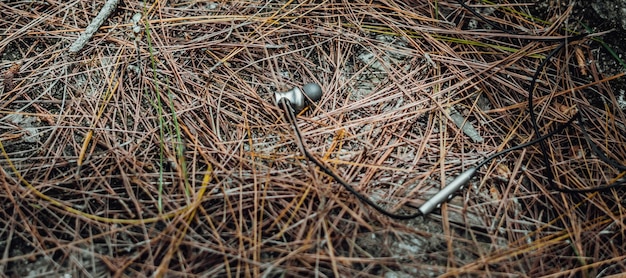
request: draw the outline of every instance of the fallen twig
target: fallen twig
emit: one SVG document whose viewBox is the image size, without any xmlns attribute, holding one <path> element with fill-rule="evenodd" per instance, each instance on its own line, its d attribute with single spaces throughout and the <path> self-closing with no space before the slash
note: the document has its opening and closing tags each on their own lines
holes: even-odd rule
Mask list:
<svg viewBox="0 0 626 278">
<path fill-rule="evenodd" d="M 98 14 L 73 44 L 70 46 L 69 51 L 71 53 L 75 53 L 79 52 L 99 28 L 103 23 L 106 18 L 116 9 L 119 0 L 108 0 Z"/>
</svg>

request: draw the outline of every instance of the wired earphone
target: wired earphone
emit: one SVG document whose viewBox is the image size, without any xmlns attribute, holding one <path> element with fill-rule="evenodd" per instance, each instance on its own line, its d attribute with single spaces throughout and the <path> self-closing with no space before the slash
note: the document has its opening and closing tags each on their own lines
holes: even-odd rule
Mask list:
<svg viewBox="0 0 626 278">
<path fill-rule="evenodd" d="M 362 202 L 368 205 L 382 214 L 395 219 L 405 220 L 427 215 L 455 196 L 476 174 L 478 169 L 485 165 L 495 158 L 513 151 L 525 148 L 538 143 L 542 153 L 546 176 L 551 190 L 571 194 L 577 194 L 610 190 L 619 186 L 626 184 L 626 180 L 623 176 L 619 179 L 610 184 L 598 187 L 579 189 L 560 188 L 555 185 L 554 178 L 547 155 L 545 140 L 571 126 L 575 120 L 582 131 L 584 140 L 588 143 L 592 151 L 599 159 L 621 171 L 626 171 L 626 166 L 612 160 L 602 153 L 591 139 L 584 127 L 584 120 L 579 110 L 565 123 L 544 135 L 541 135 L 534 110 L 533 97 L 538 77 L 549 60 L 569 43 L 585 38 L 585 33 L 561 39 L 559 45 L 548 54 L 540 64 L 533 75 L 528 90 L 528 108 L 532 125 L 536 135 L 535 139 L 525 143 L 500 151 L 489 156 L 474 166 L 464 171 L 423 204 L 413 214 L 396 214 L 388 211 L 380 206 L 358 191 L 308 151 L 298 127 L 296 115 L 308 105 L 320 100 L 322 96 L 322 89 L 318 84 L 312 83 L 305 84 L 302 88 L 294 88 L 286 92 L 275 92 L 274 97 L 275 103 L 284 111 L 286 119 L 293 128 L 298 146 L 307 159 L 316 165 L 326 174 L 331 177 Z M 475 15 L 497 29 L 510 34 L 511 32 L 500 27 L 473 10 L 460 0 L 460 5 L 469 10 Z M 557 39 L 543 38 L 542 41 L 554 41 Z"/>
</svg>

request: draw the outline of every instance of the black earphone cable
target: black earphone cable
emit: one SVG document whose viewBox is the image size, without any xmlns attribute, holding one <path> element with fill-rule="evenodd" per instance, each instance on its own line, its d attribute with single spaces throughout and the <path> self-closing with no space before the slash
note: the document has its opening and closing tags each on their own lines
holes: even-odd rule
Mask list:
<svg viewBox="0 0 626 278">
<path fill-rule="evenodd" d="M 280 100 L 279 104 L 284 111 L 289 124 L 293 127 L 298 146 L 308 160 L 312 162 L 320 168 L 323 172 L 331 177 L 343 186 L 347 190 L 361 201 L 382 214 L 392 218 L 403 220 L 413 219 L 422 215 L 421 211 L 411 214 L 407 214 L 407 215 L 391 213 L 374 202 L 367 197 L 360 193 L 333 171 L 328 168 L 324 163 L 320 161 L 308 151 L 302 137 L 297 123 L 295 114 L 289 101 L 285 98 Z"/>
<path fill-rule="evenodd" d="M 587 34 L 579 34 L 563 38 L 533 38 L 534 41 L 560 41 L 559 45 L 547 55 L 537 68 L 531 79 L 531 82 L 528 89 L 528 108 L 534 132 L 537 139 L 542 138 L 537 121 L 537 117 L 534 111 L 534 93 L 539 75 L 543 70 L 549 60 L 565 47 L 568 43 L 580 40 L 588 36 Z M 610 190 L 626 183 L 626 181 L 622 178 L 608 185 L 591 188 L 575 189 L 567 189 L 556 186 L 554 179 L 554 175 L 547 153 L 548 153 L 546 144 L 544 140 L 540 140 L 539 143 L 546 176 L 551 190 L 573 194 L 586 193 Z M 578 125 L 582 132 L 585 140 L 589 145 L 593 153 L 602 161 L 621 171 L 626 171 L 626 166 L 622 165 L 615 161 L 610 159 L 600 151 L 600 149 L 595 145 L 586 131 L 582 115 L 579 111 L 567 122 L 571 124 L 573 118 L 578 118 Z M 521 35 L 506 29 L 485 17 L 470 7 L 462 0 L 456 0 L 461 6 L 483 21 L 496 29 L 508 34 Z"/>
<path fill-rule="evenodd" d="M 579 34 L 565 38 L 557 39 L 560 41 L 559 45 L 548 54 L 536 69 L 532 77 L 528 90 L 528 110 L 530 114 L 531 123 L 537 139 L 543 138 L 539 129 L 537 121 L 537 117 L 534 111 L 534 94 L 538 78 L 550 59 L 563 49 L 567 44 L 587 37 L 587 34 Z M 547 153 L 548 153 L 545 139 L 538 141 L 542 155 L 547 180 L 551 189 L 560 192 L 574 194 L 609 190 L 618 187 L 626 182 L 621 179 L 609 185 L 591 188 L 577 189 L 567 189 L 556 186 L 554 179 L 554 175 Z M 626 166 L 620 164 L 606 157 L 592 141 L 585 128 L 582 114 L 579 112 L 568 120 L 568 125 L 571 125 L 573 119 L 578 118 L 578 125 L 583 133 L 584 139 L 590 146 L 593 153 L 597 155 L 599 159 L 615 168 L 623 171 L 626 170 Z M 461 0 L 457 0 L 458 3 L 473 14 L 486 22 L 495 28 L 503 32 L 514 34 L 491 21 L 490 21 L 468 6 Z M 533 39 L 539 41 L 555 41 L 551 39 Z"/>
<path fill-rule="evenodd" d="M 382 214 L 394 219 L 405 220 L 412 219 L 424 215 L 421 210 L 419 210 L 412 214 L 398 214 L 390 212 L 380 206 L 358 191 L 308 151 L 303 139 L 297 123 L 297 119 L 289 100 L 284 98 L 279 101 L 279 105 L 284 111 L 288 122 L 293 128 L 298 147 L 308 160 L 312 162 L 322 170 L 326 174 L 342 185 L 347 190 L 361 201 Z M 476 165 L 473 169 L 478 169 L 497 157 L 508 153 L 517 150 L 539 143 L 556 134 L 561 132 L 571 124 L 575 117 L 572 117 L 569 121 L 561 125 L 547 134 L 528 142 L 506 149 L 491 155 Z M 473 175 L 462 177 L 467 180 L 472 179 Z"/>
<path fill-rule="evenodd" d="M 528 88 L 528 108 L 535 136 L 534 140 L 506 149 L 491 155 L 458 176 L 438 193 L 433 197 L 439 197 L 429 205 L 430 200 L 419 208 L 417 212 L 410 214 L 397 214 L 388 211 L 360 193 L 327 166 L 308 151 L 300 132 L 292 105 L 288 99 L 283 98 L 278 101 L 278 105 L 284 110 L 287 119 L 294 129 L 298 146 L 306 158 L 339 183 L 347 190 L 361 201 L 382 214 L 395 219 L 405 220 L 423 216 L 431 212 L 434 208 L 433 204 L 439 205 L 447 199 L 451 198 L 466 183 L 474 176 L 477 170 L 499 156 L 536 144 L 540 144 L 543 162 L 545 166 L 546 176 L 551 189 L 562 193 L 577 194 L 611 190 L 624 184 L 626 180 L 623 176 L 610 184 L 592 188 L 574 189 L 562 188 L 555 185 L 554 177 L 547 154 L 547 148 L 545 140 L 571 126 L 574 120 L 578 119 L 578 124 L 585 139 L 594 153 L 604 162 L 620 170 L 626 170 L 626 166 L 621 165 L 605 156 L 592 141 L 584 126 L 583 118 L 580 111 L 576 112 L 568 121 L 545 135 L 541 135 L 534 110 L 533 96 L 539 75 L 550 60 L 570 42 L 585 38 L 587 34 L 578 34 L 567 38 L 551 39 L 532 39 L 539 41 L 560 41 L 559 45 L 549 53 L 539 65 L 533 75 Z M 461 5 L 475 15 L 497 29 L 510 34 L 516 34 L 503 28 L 479 14 L 460 0 L 457 0 Z M 443 192 L 446 196 L 436 196 Z M 446 188 L 451 186 L 454 188 Z"/>
</svg>

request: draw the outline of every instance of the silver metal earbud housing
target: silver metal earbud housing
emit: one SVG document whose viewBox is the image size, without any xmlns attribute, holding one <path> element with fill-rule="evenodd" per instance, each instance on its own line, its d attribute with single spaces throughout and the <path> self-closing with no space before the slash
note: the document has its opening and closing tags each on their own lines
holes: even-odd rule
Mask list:
<svg viewBox="0 0 626 278">
<path fill-rule="evenodd" d="M 301 111 L 306 107 L 307 103 L 307 97 L 312 101 L 317 101 L 321 98 L 322 92 L 321 88 L 318 84 L 314 83 L 309 83 L 304 85 L 301 89 L 297 87 L 285 92 L 275 92 L 275 101 L 277 106 L 283 98 L 287 99 L 290 104 L 292 109 L 297 113 Z"/>
</svg>

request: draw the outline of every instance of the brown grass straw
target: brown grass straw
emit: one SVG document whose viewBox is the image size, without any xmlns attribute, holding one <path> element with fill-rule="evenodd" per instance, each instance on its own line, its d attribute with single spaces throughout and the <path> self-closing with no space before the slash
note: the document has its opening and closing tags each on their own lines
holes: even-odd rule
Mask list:
<svg viewBox="0 0 626 278">
<path fill-rule="evenodd" d="M 157 1 L 150 5 L 125 0 L 77 54 L 66 51 L 106 1 L 92 1 L 0 1 L 0 72 L 4 78 L 0 99 L 0 136 L 2 159 L 0 202 L 0 272 L 9 277 L 69 274 L 73 276 L 156 277 L 306 277 L 559 276 L 593 277 L 626 272 L 623 189 L 579 195 L 559 194 L 547 188 L 541 151 L 537 146 L 510 153 L 483 167 L 464 192 L 431 216 L 408 221 L 391 220 L 366 207 L 304 158 L 295 144 L 293 131 L 272 101 L 272 93 L 315 81 L 325 90 L 321 101 L 298 115 L 298 123 L 309 150 L 361 192 L 390 211 L 409 212 L 408 206 L 418 206 L 455 176 L 494 152 L 532 140 L 535 136 L 526 110 L 530 75 L 556 43 L 537 41 L 527 37 L 563 37 L 569 10 L 554 15 L 552 24 L 526 18 L 529 6 L 509 0 L 498 6 L 486 4 L 472 6 L 491 20 L 527 35 L 501 34 L 452 1 L 247 1 Z M 626 118 L 608 81 L 624 77 L 603 75 L 594 63 L 580 64 L 593 58 L 588 43 L 571 44 L 548 63 L 534 93 L 539 126 L 544 133 L 567 121 L 574 111 L 581 111 L 589 137 L 611 160 L 626 164 Z M 607 185 L 624 174 L 593 154 L 578 125 L 547 140 L 548 154 L 558 187 L 583 188 Z M 471 139 L 450 117 L 452 107 L 483 137 L 482 142 Z M 137 13 L 143 15 L 137 24 L 130 19 Z"/>
</svg>

